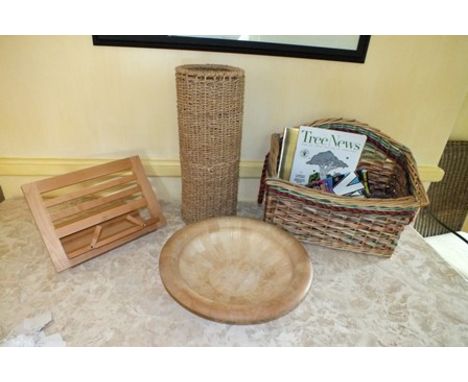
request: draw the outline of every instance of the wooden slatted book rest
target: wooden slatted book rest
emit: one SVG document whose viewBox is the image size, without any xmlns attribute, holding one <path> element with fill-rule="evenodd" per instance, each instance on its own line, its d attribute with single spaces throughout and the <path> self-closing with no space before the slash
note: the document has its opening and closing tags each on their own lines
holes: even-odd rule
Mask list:
<svg viewBox="0 0 468 382">
<path fill-rule="evenodd" d="M 56 270 L 62 271 L 164 226 L 166 222 L 157 199 L 145 174 L 139 157 L 135 156 L 23 185 L 22 189 L 36 223 Z"/>
</svg>

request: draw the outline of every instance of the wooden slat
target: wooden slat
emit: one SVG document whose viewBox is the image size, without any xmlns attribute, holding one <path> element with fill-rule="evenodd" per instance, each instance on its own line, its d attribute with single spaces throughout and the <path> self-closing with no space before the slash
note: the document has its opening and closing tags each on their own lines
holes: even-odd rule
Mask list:
<svg viewBox="0 0 468 382">
<path fill-rule="evenodd" d="M 118 234 L 114 235 L 108 239 L 104 239 L 103 243 L 108 244 L 115 240 L 122 238 L 129 235 L 130 234 L 138 231 L 142 229 L 143 228 L 138 226 L 134 226 L 125 230 L 118 233 Z M 97 242 L 94 246 L 92 245 L 88 245 L 80 248 L 68 254 L 68 257 L 71 259 L 87 252 L 91 250 L 92 249 L 96 249 L 101 247 L 105 245 Z"/>
<path fill-rule="evenodd" d="M 129 235 L 130 234 L 134 232 L 138 231 L 142 229 L 142 227 L 138 226 L 133 226 L 118 233 L 97 243 L 96 247 L 98 248 L 119 239 Z"/>
<path fill-rule="evenodd" d="M 134 226 L 124 229 L 102 239 L 97 241 L 94 246 L 90 245 L 85 245 L 72 251 L 72 252 L 68 253 L 68 257 L 71 259 L 81 255 L 92 249 L 97 249 L 105 246 L 115 241 L 123 238 L 133 233 L 144 229 L 148 226 L 153 226 L 158 223 L 159 219 L 155 218 L 151 218 L 146 220 L 144 226 L 140 227 L 141 226 Z"/>
<path fill-rule="evenodd" d="M 138 185 L 133 187 L 132 187 L 101 198 L 85 202 L 70 207 L 50 214 L 52 221 L 56 221 L 73 215 L 81 212 L 86 211 L 105 204 L 127 197 L 141 191 Z"/>
<path fill-rule="evenodd" d="M 102 231 L 102 227 L 101 225 L 97 225 L 93 234 L 91 242 L 90 247 L 93 248 L 97 245 L 96 244 L 98 241 Z"/>
<path fill-rule="evenodd" d="M 132 223 L 138 226 L 144 226 L 145 224 L 145 223 L 141 218 L 132 216 L 133 215 L 127 215 L 125 219 Z"/>
<path fill-rule="evenodd" d="M 68 254 L 74 251 L 79 248 L 89 245 L 91 241 L 93 235 L 95 231 L 96 226 L 92 226 L 88 228 L 75 233 L 71 235 L 65 237 L 60 240 L 66 253 Z M 103 231 L 100 236 L 101 239 L 116 233 L 124 228 L 127 228 L 131 226 L 129 222 L 126 219 L 126 215 L 122 215 L 99 225 L 103 226 Z M 139 213 L 139 209 L 131 213 L 136 216 L 140 216 Z"/>
<path fill-rule="evenodd" d="M 55 230 L 57 236 L 61 238 L 84 229 L 88 228 L 91 226 L 102 223 L 116 217 L 146 206 L 147 204 L 145 198 L 141 198 L 134 201 L 128 203 L 124 205 L 116 207 L 106 211 L 101 212 L 97 214 L 61 227 Z"/>
<path fill-rule="evenodd" d="M 166 221 L 162 213 L 159 203 L 153 190 L 146 176 L 141 162 L 139 156 L 129 158 L 132 164 L 132 172 L 136 175 L 138 183 L 147 202 L 148 209 L 153 217 L 159 217 L 162 224 L 165 225 Z"/>
<path fill-rule="evenodd" d="M 71 265 L 59 239 L 56 236 L 54 227 L 48 216 L 47 210 L 44 206 L 40 195 L 34 182 L 33 183 L 22 185 L 22 190 L 29 206 L 44 243 L 46 246 L 56 270 L 59 272 L 70 267 Z"/>
<path fill-rule="evenodd" d="M 116 240 L 101 247 L 88 250 L 84 252 L 80 255 L 69 259 L 71 266 L 74 266 L 108 251 L 124 244 L 128 242 L 164 226 L 165 224 L 161 222 L 156 223 L 151 225 L 147 225 L 141 229 L 122 238 Z"/>
<path fill-rule="evenodd" d="M 136 179 L 136 176 L 132 174 L 127 176 L 120 177 L 107 182 L 102 183 L 92 186 L 88 187 L 56 197 L 51 199 L 46 199 L 43 204 L 47 207 L 51 207 L 77 198 L 93 194 L 97 192 L 103 191 L 110 188 L 130 182 Z"/>
<path fill-rule="evenodd" d="M 61 188 L 74 184 L 89 180 L 95 179 L 106 175 L 130 169 L 131 165 L 130 158 L 118 160 L 112 162 L 72 172 L 62 175 L 42 180 L 35 182 L 39 192 L 42 193 Z"/>
</svg>

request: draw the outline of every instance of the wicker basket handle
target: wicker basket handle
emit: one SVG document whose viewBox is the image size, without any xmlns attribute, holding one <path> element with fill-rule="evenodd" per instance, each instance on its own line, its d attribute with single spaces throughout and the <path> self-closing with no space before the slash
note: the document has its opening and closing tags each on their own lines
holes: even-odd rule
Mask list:
<svg viewBox="0 0 468 382">
<path fill-rule="evenodd" d="M 367 124 L 354 119 L 338 118 L 330 118 L 326 119 L 322 119 L 316 120 L 312 123 L 308 123 L 305 125 L 311 126 L 315 126 L 319 127 L 325 125 L 349 125 L 363 130 L 358 133 L 367 135 L 368 137 L 371 135 L 377 136 L 381 139 L 387 142 L 393 150 L 403 154 L 410 153 L 410 150 L 405 146 L 400 143 L 378 129 L 370 126 Z"/>
<path fill-rule="evenodd" d="M 364 129 L 362 132 L 369 136 L 369 131 L 375 140 L 377 136 L 381 140 L 387 142 L 387 149 L 390 149 L 401 158 L 405 157 L 405 162 L 407 166 L 406 170 L 412 179 L 413 193 L 421 208 L 429 205 L 429 199 L 420 179 L 415 160 L 410 150 L 404 145 L 398 142 L 389 136 L 377 129 L 372 127 L 367 124 L 354 119 L 336 118 L 330 118 L 326 119 L 320 119 L 306 125 L 319 127 L 325 125 L 351 125 L 351 126 Z"/>
</svg>

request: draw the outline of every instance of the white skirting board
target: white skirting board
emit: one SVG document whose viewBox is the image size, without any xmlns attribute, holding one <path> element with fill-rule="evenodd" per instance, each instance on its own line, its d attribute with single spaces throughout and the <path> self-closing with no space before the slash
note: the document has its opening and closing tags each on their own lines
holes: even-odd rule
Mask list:
<svg viewBox="0 0 468 382">
<path fill-rule="evenodd" d="M 452 233 L 451 233 L 424 238 L 427 243 L 453 268 L 468 282 L 468 243 L 465 242 Z M 458 234 L 468 240 L 468 233 L 459 231 Z"/>
</svg>

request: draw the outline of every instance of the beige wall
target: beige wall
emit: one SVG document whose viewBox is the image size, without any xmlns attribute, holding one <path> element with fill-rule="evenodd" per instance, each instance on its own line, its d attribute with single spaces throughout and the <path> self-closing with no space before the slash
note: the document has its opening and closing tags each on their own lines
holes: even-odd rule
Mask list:
<svg viewBox="0 0 468 382">
<path fill-rule="evenodd" d="M 270 133 L 282 131 L 284 127 L 324 117 L 341 116 L 362 120 L 382 130 L 410 147 L 419 165 L 436 166 L 464 101 L 468 85 L 468 37 L 412 37 L 372 36 L 366 63 L 360 64 L 290 58 L 189 51 L 92 46 L 91 36 L 65 37 L 0 37 L 0 157 L 57 158 L 75 158 L 118 157 L 136 153 L 145 158 L 160 159 L 178 159 L 178 149 L 174 68 L 178 65 L 192 63 L 221 63 L 243 67 L 246 72 L 245 112 L 241 160 L 261 160 L 268 149 Z M 19 185 L 31 178 L 0 175 L 0 182 L 7 197 L 19 194 Z M 178 197 L 180 190 L 179 178 L 161 178 L 156 180 L 164 192 L 164 197 Z M 242 179 L 240 199 L 254 199 L 258 183 L 257 179 Z"/>
</svg>

